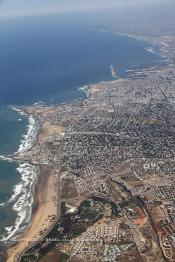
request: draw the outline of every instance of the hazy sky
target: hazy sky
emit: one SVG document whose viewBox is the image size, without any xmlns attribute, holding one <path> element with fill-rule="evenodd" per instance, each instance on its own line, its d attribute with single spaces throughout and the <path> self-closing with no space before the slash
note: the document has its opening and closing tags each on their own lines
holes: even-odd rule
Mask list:
<svg viewBox="0 0 175 262">
<path fill-rule="evenodd" d="M 81 12 L 85 12 L 91 10 L 102 10 L 116 8 L 122 8 L 137 5 L 135 6 L 140 6 L 145 4 L 148 5 L 156 4 L 159 5 L 163 2 L 166 3 L 170 2 L 174 2 L 174 0 L 0 0 L 0 17 L 20 16 L 37 15 L 56 13 L 64 13 Z"/>
</svg>

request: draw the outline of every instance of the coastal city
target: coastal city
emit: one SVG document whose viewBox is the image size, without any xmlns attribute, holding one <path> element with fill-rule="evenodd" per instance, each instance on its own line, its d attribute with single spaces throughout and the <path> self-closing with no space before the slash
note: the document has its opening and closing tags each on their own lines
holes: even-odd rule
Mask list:
<svg viewBox="0 0 175 262">
<path fill-rule="evenodd" d="M 28 207 L 28 222 L 24 223 L 20 232 L 5 240 L 0 238 L 0 262 L 113 262 L 117 261 L 124 262 L 128 261 L 137 262 L 175 262 L 175 37 L 174 28 L 154 28 L 147 24 L 144 29 L 139 25 L 131 25 L 126 28 L 116 24 L 103 26 L 104 31 L 114 34 L 123 35 L 151 43 L 151 47 L 145 51 L 160 55 L 162 60 L 159 64 L 146 66 L 140 65 L 126 69 L 124 78 L 120 76 L 115 65 L 109 64 L 108 69 L 112 80 L 101 81 L 81 87 L 84 97 L 71 102 L 55 103 L 39 103 L 12 107 L 21 116 L 29 118 L 29 131 L 21 147 L 16 153 L 5 155 L 6 159 L 19 164 L 20 168 L 28 168 L 27 178 L 31 183 L 27 184 L 29 193 L 26 204 L 20 203 L 22 208 Z M 30 200 L 32 204 L 30 215 Z"/>
<path fill-rule="evenodd" d="M 123 79 L 119 78 L 109 82 L 101 82 L 90 86 L 86 91 L 88 97 L 82 101 L 54 106 L 39 105 L 22 108 L 25 113 L 34 117 L 38 123 L 39 129 L 35 144 L 27 152 L 14 156 L 21 161 L 27 161 L 32 164 L 40 167 L 40 181 L 38 185 L 37 192 L 42 188 L 42 193 L 38 193 L 36 203 L 33 224 L 35 231 L 29 228 L 21 241 L 9 248 L 8 261 L 56 261 L 56 256 L 68 261 L 128 261 L 128 257 L 132 261 L 175 261 L 175 181 L 174 177 L 175 171 L 174 155 L 175 151 L 175 102 L 174 91 L 175 85 L 174 64 L 166 66 L 132 71 L 128 72 L 128 78 Z M 36 221 L 41 221 L 35 226 Z"/>
</svg>

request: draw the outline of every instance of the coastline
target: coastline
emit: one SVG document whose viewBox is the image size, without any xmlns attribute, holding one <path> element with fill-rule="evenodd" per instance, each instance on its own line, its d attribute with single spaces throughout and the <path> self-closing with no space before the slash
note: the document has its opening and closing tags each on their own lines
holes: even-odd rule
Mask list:
<svg viewBox="0 0 175 262">
<path fill-rule="evenodd" d="M 28 122 L 26 134 L 22 138 L 19 146 L 18 151 L 9 156 L 0 156 L 0 160 L 11 162 L 17 162 L 18 166 L 16 169 L 20 175 L 20 180 L 17 184 L 13 186 L 13 192 L 9 199 L 4 203 L 1 204 L 2 207 L 8 204 L 12 205 L 12 209 L 17 215 L 17 217 L 13 224 L 13 225 L 4 228 L 7 233 L 2 236 L 1 240 L 3 243 L 3 247 L 7 247 L 15 240 L 20 237 L 21 233 L 25 230 L 26 226 L 30 221 L 32 211 L 33 195 L 35 185 L 37 181 L 38 167 L 28 162 L 24 161 L 20 161 L 20 156 L 29 150 L 35 142 L 36 132 L 37 134 L 38 126 L 36 121 L 32 115 L 28 115 L 23 111 L 15 107 L 9 107 L 13 110 L 17 111 L 20 115 L 24 115 L 28 118 Z M 19 159 L 16 159 L 17 154 Z"/>
<path fill-rule="evenodd" d="M 131 38 L 141 41 L 145 41 L 151 45 L 145 49 L 146 51 L 155 54 L 157 54 L 164 59 L 166 59 L 165 63 L 170 63 L 170 60 L 166 51 L 169 46 L 167 43 L 161 41 L 159 38 L 151 36 L 145 36 L 131 33 L 127 33 L 117 32 L 106 31 L 106 32 L 110 32 L 115 35 L 125 36 Z M 165 47 L 165 51 L 164 49 Z"/>
<path fill-rule="evenodd" d="M 150 45 L 144 49 L 149 53 L 156 54 L 163 58 L 166 61 L 163 63 L 171 64 L 168 48 L 170 48 L 169 43 L 168 43 L 164 40 L 162 40 L 160 36 L 158 37 L 151 35 L 142 35 L 139 33 L 126 32 L 116 31 L 109 29 L 105 29 L 107 30 L 99 30 L 100 32 L 109 33 L 110 33 L 116 36 L 121 36 L 126 37 L 140 41 L 146 42 Z"/>
<path fill-rule="evenodd" d="M 8 262 L 14 262 L 18 255 L 25 251 L 25 249 L 29 247 L 29 245 L 38 241 L 40 237 L 41 232 L 45 232 L 53 222 L 52 223 L 52 219 L 56 217 L 54 216 L 57 212 L 57 207 L 55 204 L 54 193 L 50 191 L 50 188 L 54 188 L 55 176 L 50 173 L 48 167 L 44 166 L 40 166 L 40 173 L 38 177 L 38 181 L 35 186 L 34 195 L 34 199 L 32 208 L 32 212 L 31 221 L 29 225 L 26 229 L 20 240 L 16 242 L 13 246 L 8 249 L 6 254 L 6 258 Z"/>
<path fill-rule="evenodd" d="M 26 139 L 26 144 L 30 146 L 25 146 L 25 141 L 23 142 L 25 149 L 19 150 L 14 156 L 15 159 L 20 160 L 21 157 L 24 163 L 29 163 L 29 165 L 34 166 L 38 171 L 36 175 L 36 179 L 33 184 L 33 187 L 31 193 L 32 198 L 31 203 L 30 213 L 28 217 L 28 223 L 26 223 L 23 229 L 17 236 L 14 241 L 11 242 L 6 251 L 6 261 L 16 261 L 16 257 L 24 251 L 31 243 L 35 244 L 34 243 L 39 240 L 42 236 L 53 224 L 53 220 L 57 218 L 58 210 L 57 197 L 58 199 L 58 181 L 57 170 L 51 168 L 44 164 L 34 163 L 30 160 L 26 158 L 27 153 L 38 143 L 47 136 L 39 120 L 30 111 L 24 109 L 23 112 L 28 116 L 32 116 L 35 120 L 35 124 L 37 120 L 39 125 L 35 126 L 35 131 L 29 128 L 30 132 L 36 136 L 31 136 L 31 135 L 27 137 L 34 138 L 29 143 Z M 49 190 L 52 188 L 54 190 Z"/>
<path fill-rule="evenodd" d="M 32 211 L 33 195 L 35 184 L 37 180 L 37 175 L 38 171 L 37 168 L 27 163 L 23 163 L 16 169 L 20 172 L 21 176 L 21 182 L 13 187 L 13 194 L 8 201 L 8 203 L 13 203 L 13 209 L 16 213 L 17 214 L 17 218 L 14 224 L 14 225 L 5 228 L 8 233 L 8 236 L 3 238 L 4 243 L 7 243 L 15 241 L 21 234 L 27 224 L 29 223 Z"/>
<path fill-rule="evenodd" d="M 23 135 L 18 151 L 13 155 L 19 155 L 25 153 L 29 150 L 31 149 L 31 148 L 35 143 L 38 133 L 40 124 L 39 124 L 37 119 L 31 114 L 28 114 L 23 107 L 21 110 L 19 107 L 13 107 L 12 105 L 11 109 L 17 111 L 19 114 L 20 115 L 26 116 L 28 118 L 27 133 Z"/>
<path fill-rule="evenodd" d="M 49 179 L 52 180 L 52 176 L 48 174 L 46 174 L 43 170 L 43 166 L 40 166 L 40 171 L 38 176 L 38 180 L 35 181 L 33 185 L 35 189 L 30 194 L 34 196 L 33 203 L 31 209 L 30 223 L 28 227 L 25 227 L 24 232 L 22 235 L 24 240 L 25 239 L 29 239 L 30 241 L 26 241 L 26 240 L 18 242 L 15 245 L 8 249 L 7 254 L 7 261 L 10 262 L 15 261 L 12 259 L 15 259 L 15 254 L 20 253 L 21 253 L 29 246 L 31 241 L 33 241 L 32 242 L 36 240 L 32 240 L 34 235 L 35 235 L 36 231 L 40 230 L 40 227 L 42 223 L 39 224 L 38 221 L 42 221 L 41 220 L 41 212 L 42 214 L 45 207 L 46 209 L 47 203 L 41 199 L 44 197 L 43 192 L 48 193 L 48 184 L 53 183 L 53 181 L 48 183 L 46 183 Z M 27 144 L 21 144 L 21 148 L 19 150 L 16 154 L 16 155 L 25 153 L 26 152 L 32 147 L 35 142 L 36 144 L 36 138 L 38 134 L 39 136 L 39 130 L 35 131 L 35 132 L 30 134 L 29 139 L 30 137 L 30 141 L 27 141 Z M 89 95 L 91 91 L 91 86 L 85 91 L 87 95 L 88 93 Z M 31 117 L 31 124 L 34 123 Z M 36 224 L 40 225 L 37 229 Z M 48 216 L 48 212 L 46 212 L 46 216 Z M 109 82 L 114 81 L 112 80 L 110 81 L 106 81 Z M 44 173 L 45 175 L 42 174 Z"/>
</svg>

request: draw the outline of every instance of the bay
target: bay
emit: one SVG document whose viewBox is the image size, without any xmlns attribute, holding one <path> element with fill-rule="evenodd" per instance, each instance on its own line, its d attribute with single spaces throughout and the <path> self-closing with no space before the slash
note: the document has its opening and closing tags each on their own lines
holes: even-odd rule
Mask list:
<svg viewBox="0 0 175 262">
<path fill-rule="evenodd" d="M 112 80 L 110 68 L 112 64 L 119 76 L 125 76 L 125 70 L 140 66 L 150 66 L 159 64 L 164 62 L 163 58 L 156 54 L 150 53 L 146 49 L 150 47 L 149 43 L 124 36 L 114 35 L 110 33 L 99 31 L 97 28 L 82 24 L 78 22 L 63 21 L 54 16 L 13 19 L 0 21 L 0 155 L 6 155 L 14 153 L 18 150 L 22 137 L 27 131 L 27 118 L 8 108 L 9 105 L 23 105 L 35 103 L 41 101 L 45 103 L 58 103 L 71 101 L 85 97 L 84 93 L 79 91 L 79 87 L 100 81 L 107 80 Z M 20 182 L 21 176 L 17 169 L 19 164 L 0 160 L 0 204 L 5 202 L 5 206 L 0 206 L 0 236 L 9 234 L 4 227 L 9 227 L 14 224 L 17 214 L 13 209 L 12 203 L 8 204 L 8 200 L 13 193 L 14 186 Z"/>
</svg>

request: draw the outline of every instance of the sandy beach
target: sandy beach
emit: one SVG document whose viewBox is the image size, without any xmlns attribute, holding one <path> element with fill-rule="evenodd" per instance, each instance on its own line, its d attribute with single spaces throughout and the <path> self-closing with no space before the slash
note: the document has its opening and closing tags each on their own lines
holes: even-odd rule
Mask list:
<svg viewBox="0 0 175 262">
<path fill-rule="evenodd" d="M 46 166 L 42 166 L 38 181 L 36 186 L 35 193 L 35 197 L 33 207 L 33 212 L 30 225 L 19 241 L 13 246 L 7 250 L 7 262 L 14 262 L 17 254 L 20 254 L 30 245 L 41 238 L 44 234 L 51 226 L 57 214 L 57 198 L 58 194 L 57 189 L 57 174 Z"/>
</svg>

